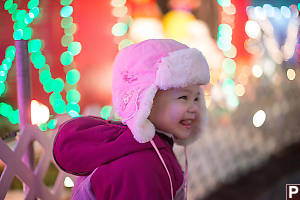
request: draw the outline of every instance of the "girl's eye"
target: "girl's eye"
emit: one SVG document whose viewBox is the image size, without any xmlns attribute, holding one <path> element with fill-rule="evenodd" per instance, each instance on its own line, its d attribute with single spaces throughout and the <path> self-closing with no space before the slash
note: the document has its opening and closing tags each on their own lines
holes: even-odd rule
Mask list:
<svg viewBox="0 0 300 200">
<path fill-rule="evenodd" d="M 187 98 L 187 96 L 182 96 L 177 99 L 182 99 L 186 100 Z"/>
<path fill-rule="evenodd" d="M 194 101 L 198 101 L 200 99 L 198 97 L 194 99 Z"/>
</svg>

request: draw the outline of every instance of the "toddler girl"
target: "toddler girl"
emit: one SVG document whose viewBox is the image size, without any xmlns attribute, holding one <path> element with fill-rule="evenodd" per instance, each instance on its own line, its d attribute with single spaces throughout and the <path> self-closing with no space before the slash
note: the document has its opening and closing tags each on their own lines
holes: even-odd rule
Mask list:
<svg viewBox="0 0 300 200">
<path fill-rule="evenodd" d="M 64 171 L 79 176 L 72 191 L 72 199 L 135 200 L 151 200 L 186 199 L 186 184 L 187 180 L 173 152 L 173 142 L 185 146 L 194 141 L 203 131 L 206 120 L 206 108 L 202 90 L 200 85 L 207 84 L 210 78 L 208 65 L 204 57 L 197 49 L 191 48 L 174 40 L 168 39 L 150 39 L 130 46 L 121 50 L 115 59 L 113 71 L 112 94 L 114 109 L 122 119 L 121 123 L 90 116 L 75 118 L 61 125 L 54 141 L 53 154 L 56 162 Z"/>
</svg>

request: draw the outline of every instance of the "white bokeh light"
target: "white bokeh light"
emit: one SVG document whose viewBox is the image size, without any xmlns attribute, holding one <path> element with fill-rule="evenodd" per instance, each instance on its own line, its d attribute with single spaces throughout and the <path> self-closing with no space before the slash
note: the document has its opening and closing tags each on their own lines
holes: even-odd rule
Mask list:
<svg viewBox="0 0 300 200">
<path fill-rule="evenodd" d="M 74 187 L 74 183 L 70 177 L 66 177 L 64 181 L 64 186 L 69 188 Z"/>
<path fill-rule="evenodd" d="M 36 125 L 40 125 L 48 121 L 50 116 L 49 108 L 46 105 L 42 104 L 35 100 L 32 100 L 31 103 L 31 118 L 32 124 Z"/>
<path fill-rule="evenodd" d="M 262 110 L 260 110 L 256 112 L 253 117 L 253 124 L 255 127 L 259 127 L 262 126 L 265 121 L 266 117 L 266 113 Z"/>
<path fill-rule="evenodd" d="M 261 34 L 261 30 L 259 25 L 256 21 L 250 20 L 249 19 L 246 23 L 245 28 L 245 30 L 248 36 L 251 38 L 257 39 Z"/>
</svg>

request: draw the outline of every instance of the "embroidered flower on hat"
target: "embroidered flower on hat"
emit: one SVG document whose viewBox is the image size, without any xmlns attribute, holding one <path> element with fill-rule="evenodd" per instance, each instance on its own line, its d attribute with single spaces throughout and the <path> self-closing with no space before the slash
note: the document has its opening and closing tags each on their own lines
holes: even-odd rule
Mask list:
<svg viewBox="0 0 300 200">
<path fill-rule="evenodd" d="M 131 83 L 138 80 L 138 79 L 134 74 L 129 72 L 129 71 L 126 70 L 126 71 L 121 72 L 124 82 L 125 81 L 130 84 Z"/>
</svg>

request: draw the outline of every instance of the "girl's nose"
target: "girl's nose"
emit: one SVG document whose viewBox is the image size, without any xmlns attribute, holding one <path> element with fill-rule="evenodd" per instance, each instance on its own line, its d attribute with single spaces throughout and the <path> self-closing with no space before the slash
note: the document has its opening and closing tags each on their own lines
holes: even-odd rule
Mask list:
<svg viewBox="0 0 300 200">
<path fill-rule="evenodd" d="M 189 104 L 188 108 L 188 112 L 192 113 L 196 113 L 197 111 L 197 103 L 193 102 Z"/>
</svg>

